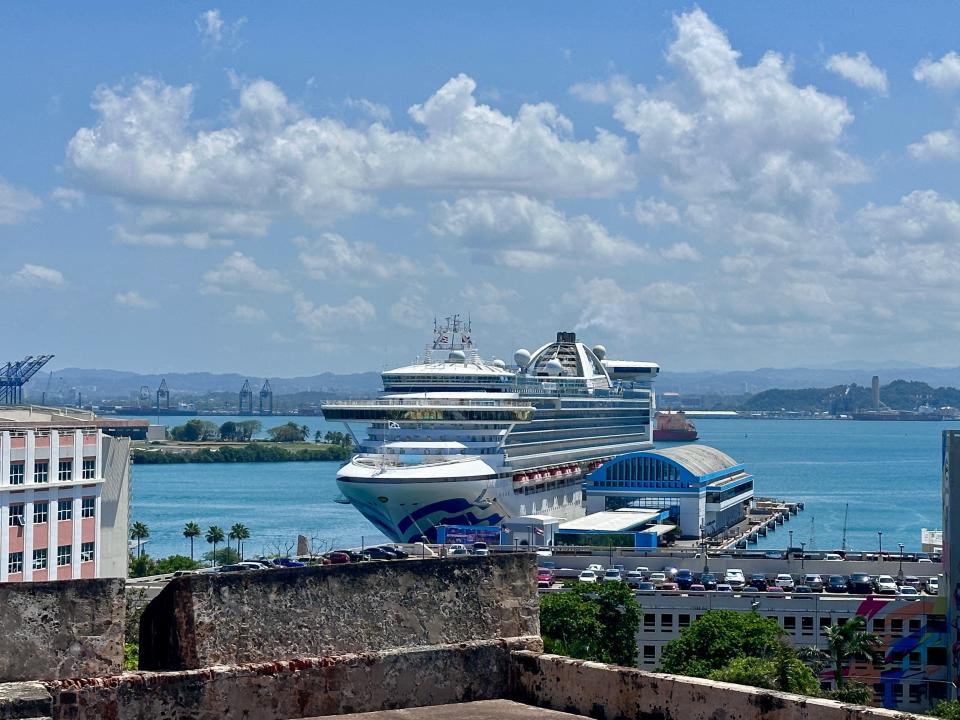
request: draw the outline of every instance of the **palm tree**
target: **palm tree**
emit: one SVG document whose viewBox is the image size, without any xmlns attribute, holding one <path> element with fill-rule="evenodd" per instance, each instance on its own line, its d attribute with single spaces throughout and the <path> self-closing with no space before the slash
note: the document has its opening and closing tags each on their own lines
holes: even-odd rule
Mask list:
<svg viewBox="0 0 960 720">
<path fill-rule="evenodd" d="M 194 560 L 194 538 L 199 537 L 202 533 L 200 526 L 195 522 L 192 521 L 185 524 L 183 532 L 183 536 L 189 539 L 190 543 L 191 560 Z"/>
<path fill-rule="evenodd" d="M 137 541 L 137 558 L 140 558 L 142 553 L 142 541 L 149 537 L 150 533 L 148 526 L 144 523 L 140 522 L 134 522 L 130 529 L 130 537 Z"/>
<path fill-rule="evenodd" d="M 212 526 L 208 528 L 205 538 L 207 542 L 213 544 L 213 565 L 216 566 L 216 551 L 217 543 L 223 541 L 225 537 L 224 532 L 219 526 Z"/>
<path fill-rule="evenodd" d="M 866 631 L 866 619 L 858 614 L 841 624 L 826 628 L 827 647 L 825 651 L 814 648 L 807 649 L 799 655 L 808 662 L 821 663 L 821 667 L 828 663 L 833 665 L 836 685 L 838 689 L 846 684 L 844 669 L 849 662 L 855 659 L 874 661 L 882 657 L 882 642 L 878 636 Z"/>
<path fill-rule="evenodd" d="M 231 528 L 229 534 L 229 539 L 237 541 L 237 550 L 238 556 L 242 560 L 243 555 L 242 554 L 241 543 L 250 537 L 250 533 L 247 527 L 241 523 L 235 523 Z"/>
</svg>

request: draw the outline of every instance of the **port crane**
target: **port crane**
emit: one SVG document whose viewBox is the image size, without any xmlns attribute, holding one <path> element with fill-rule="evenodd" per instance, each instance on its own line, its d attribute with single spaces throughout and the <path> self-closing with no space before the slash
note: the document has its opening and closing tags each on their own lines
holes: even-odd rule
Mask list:
<svg viewBox="0 0 960 720">
<path fill-rule="evenodd" d="M 15 405 L 23 403 L 23 386 L 48 362 L 55 356 L 51 355 L 28 356 L 22 360 L 5 363 L 0 369 L 0 405 Z"/>
</svg>

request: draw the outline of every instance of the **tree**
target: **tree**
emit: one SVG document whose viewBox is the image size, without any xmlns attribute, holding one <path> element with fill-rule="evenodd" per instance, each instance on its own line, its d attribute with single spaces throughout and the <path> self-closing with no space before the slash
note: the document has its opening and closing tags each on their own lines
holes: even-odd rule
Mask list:
<svg viewBox="0 0 960 720">
<path fill-rule="evenodd" d="M 150 534 L 148 526 L 141 522 L 134 522 L 130 529 L 130 537 L 137 541 L 137 557 L 140 558 L 142 553 L 142 541 L 148 538 Z"/>
<path fill-rule="evenodd" d="M 299 426 L 292 421 L 280 426 L 268 429 L 267 432 L 272 442 L 304 442 L 309 433 L 309 428 L 306 426 Z"/>
<path fill-rule="evenodd" d="M 238 430 L 237 423 L 231 421 L 227 421 L 220 425 L 219 432 L 221 439 L 226 440 L 234 440 L 238 439 Z"/>
<path fill-rule="evenodd" d="M 205 440 L 213 440 L 219 438 L 219 428 L 214 423 L 197 419 L 193 419 L 188 421 L 185 425 L 174 427 L 171 431 L 171 437 L 175 440 L 190 442 L 195 442 Z"/>
<path fill-rule="evenodd" d="M 241 523 L 235 523 L 231 528 L 229 534 L 229 539 L 237 541 L 237 554 L 242 559 L 243 555 L 241 543 L 250 537 L 250 533 L 247 527 Z"/>
<path fill-rule="evenodd" d="M 321 430 L 317 430 L 314 434 L 314 442 L 315 444 L 319 444 L 323 438 L 323 434 Z"/>
<path fill-rule="evenodd" d="M 353 440 L 349 433 L 333 431 L 328 431 L 324 436 L 324 442 L 328 444 L 340 447 L 349 448 L 353 446 Z M 316 435 L 319 436 L 319 430 Z"/>
<path fill-rule="evenodd" d="M 960 720 L 960 701 L 956 700 L 939 700 L 932 709 L 929 714 L 935 717 L 943 718 L 946 720 Z"/>
<path fill-rule="evenodd" d="M 813 696 L 819 695 L 819 682 L 812 670 L 803 663 L 789 647 L 782 643 L 774 650 L 772 657 L 738 657 L 730 661 L 724 668 L 712 671 L 708 679 Z"/>
<path fill-rule="evenodd" d="M 240 560 L 236 550 L 228 545 L 220 547 L 215 551 L 207 551 L 201 558 L 208 563 L 215 563 L 221 565 L 231 565 L 239 562 Z"/>
<path fill-rule="evenodd" d="M 592 584 L 576 583 L 569 592 L 546 594 L 541 599 L 541 632 L 548 650 L 573 657 L 630 666 L 635 665 L 637 648 L 636 635 L 639 630 L 642 611 L 629 587 L 624 583 L 610 583 Z"/>
<path fill-rule="evenodd" d="M 182 535 L 190 540 L 190 558 L 194 559 L 194 538 L 201 536 L 202 531 L 199 525 L 195 522 L 190 521 L 185 524 Z"/>
<path fill-rule="evenodd" d="M 743 613 L 732 610 L 712 610 L 705 613 L 682 632 L 679 637 L 667 643 L 664 647 L 661 659 L 661 670 L 668 673 L 707 678 L 712 672 L 725 669 L 734 659 L 745 657 L 772 658 L 778 650 L 785 633 L 775 620 L 761 616 L 755 612 Z"/>
<path fill-rule="evenodd" d="M 213 544 L 213 565 L 216 566 L 217 562 L 216 550 L 217 544 L 225 539 L 224 531 L 218 526 L 212 526 L 208 528 L 205 538 L 207 542 Z"/>
<path fill-rule="evenodd" d="M 236 423 L 238 439 L 245 441 L 250 441 L 254 435 L 260 432 L 262 428 L 261 422 L 256 420 L 248 420 Z"/>
<path fill-rule="evenodd" d="M 848 663 L 856 658 L 872 662 L 882 657 L 882 642 L 878 636 L 866 631 L 866 618 L 857 614 L 843 623 L 826 628 L 827 647 L 825 651 L 812 648 L 805 650 L 802 656 L 808 661 L 824 663 L 828 662 L 834 667 L 834 677 L 837 690 L 841 690 L 846 682 L 844 671 Z"/>
</svg>

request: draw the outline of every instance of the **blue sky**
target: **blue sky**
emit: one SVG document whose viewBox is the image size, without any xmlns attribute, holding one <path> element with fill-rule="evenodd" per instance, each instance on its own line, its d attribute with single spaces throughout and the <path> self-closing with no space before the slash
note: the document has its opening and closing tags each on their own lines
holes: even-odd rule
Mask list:
<svg viewBox="0 0 960 720">
<path fill-rule="evenodd" d="M 955 32 L 960 14 L 955 4 L 714 3 L 504 3 L 469 6 L 446 3 L 122 4 L 67 5 L 39 2 L 0 7 L 0 75 L 8 97 L 0 117 L 0 237 L 6 262 L 0 272 L 6 355 L 56 352 L 58 365 L 158 371 L 207 370 L 279 375 L 375 369 L 409 360 L 423 348 L 435 315 L 470 313 L 482 352 L 505 357 L 567 328 L 608 347 L 611 356 L 652 359 L 673 370 L 743 368 L 894 359 L 928 364 L 957 365 L 960 307 L 954 287 L 960 272 L 960 45 Z"/>
</svg>

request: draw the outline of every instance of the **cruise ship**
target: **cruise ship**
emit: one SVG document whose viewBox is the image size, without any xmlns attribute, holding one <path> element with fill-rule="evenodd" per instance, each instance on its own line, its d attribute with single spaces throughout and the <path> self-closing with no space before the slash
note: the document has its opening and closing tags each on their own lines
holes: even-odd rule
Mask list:
<svg viewBox="0 0 960 720">
<path fill-rule="evenodd" d="M 510 517 L 538 514 L 570 519 L 584 515 L 582 477 L 613 456 L 651 448 L 654 407 L 653 381 L 660 369 L 655 362 L 609 360 L 602 345 L 588 347 L 571 332 L 562 332 L 535 351 L 516 350 L 513 367 L 498 359 L 485 361 L 474 346 L 469 323 L 454 315 L 435 327 L 433 341 L 413 364 L 382 372 L 383 391 L 377 399 L 328 402 L 322 408 L 325 420 L 344 422 L 357 444 L 358 453 L 337 472 L 337 484 L 344 498 L 391 540 L 404 543 L 424 537 L 433 541 L 440 525 L 495 525 Z"/>
</svg>

